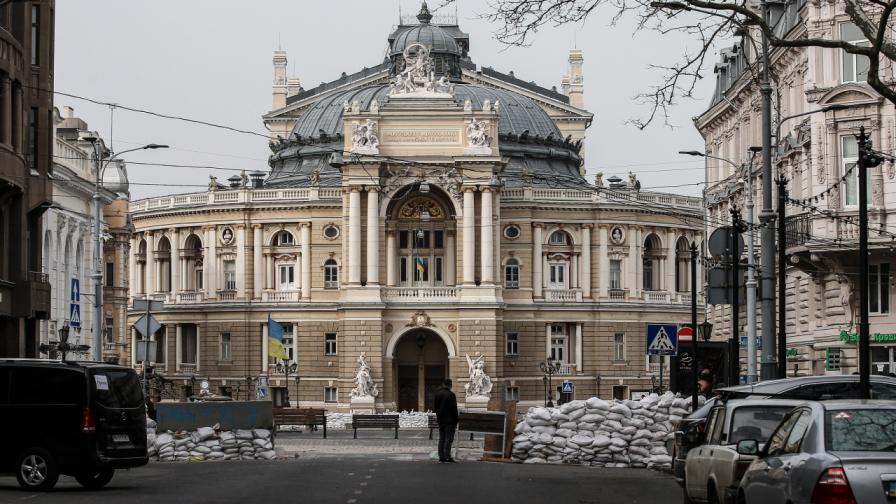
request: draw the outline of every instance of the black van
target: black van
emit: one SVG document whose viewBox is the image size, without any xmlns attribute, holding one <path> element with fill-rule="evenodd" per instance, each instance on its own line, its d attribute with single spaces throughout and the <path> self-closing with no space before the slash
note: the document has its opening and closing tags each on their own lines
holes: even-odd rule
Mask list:
<svg viewBox="0 0 896 504">
<path fill-rule="evenodd" d="M 0 359 L 0 472 L 14 472 L 20 485 L 27 490 L 49 490 L 55 485 L 60 474 L 74 476 L 79 483 L 89 488 L 101 488 L 112 479 L 115 469 L 142 466 L 148 463 L 144 396 L 136 372 L 128 367 L 90 362 L 67 362 L 33 359 Z"/>
</svg>

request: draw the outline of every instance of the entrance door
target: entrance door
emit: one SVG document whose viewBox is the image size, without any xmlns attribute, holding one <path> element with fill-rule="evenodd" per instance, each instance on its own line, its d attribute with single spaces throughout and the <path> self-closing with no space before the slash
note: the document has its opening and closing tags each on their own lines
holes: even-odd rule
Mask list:
<svg viewBox="0 0 896 504">
<path fill-rule="evenodd" d="M 419 411 L 418 404 L 418 367 L 415 365 L 398 365 L 398 407 L 399 411 Z"/>
<path fill-rule="evenodd" d="M 426 365 L 424 373 L 425 379 L 424 389 L 425 391 L 424 405 L 420 408 L 420 411 L 432 410 L 434 406 L 434 398 L 442 383 L 446 376 L 446 367 L 442 365 Z"/>
</svg>

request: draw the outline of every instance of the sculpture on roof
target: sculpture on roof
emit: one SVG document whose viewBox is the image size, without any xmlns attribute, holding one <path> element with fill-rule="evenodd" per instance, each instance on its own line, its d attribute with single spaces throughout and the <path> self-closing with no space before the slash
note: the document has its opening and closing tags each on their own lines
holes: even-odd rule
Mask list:
<svg viewBox="0 0 896 504">
<path fill-rule="evenodd" d="M 629 187 L 633 190 L 638 191 L 641 189 L 641 185 L 636 176 L 634 173 L 630 171 L 629 174 Z"/>
<path fill-rule="evenodd" d="M 370 153 L 378 153 L 378 137 L 377 133 L 378 127 L 378 122 L 366 118 L 366 122 L 353 124 L 352 129 L 352 145 L 351 152 Z"/>
<path fill-rule="evenodd" d="M 397 74 L 390 85 L 389 96 L 408 94 L 421 94 L 452 95 L 455 87 L 444 77 L 436 81 L 433 62 L 428 46 L 418 43 L 407 45 L 403 52 L 405 66 L 404 70 Z"/>
<path fill-rule="evenodd" d="M 489 147 L 490 141 L 488 131 L 488 124 L 483 121 L 479 121 L 475 119 L 471 119 L 471 120 L 467 127 L 468 147 L 473 148 Z"/>
<path fill-rule="evenodd" d="M 217 179 L 214 175 L 209 175 L 209 179 L 208 187 L 209 191 L 216 191 L 218 187 Z"/>
<path fill-rule="evenodd" d="M 595 176 L 595 178 L 594 185 L 599 188 L 603 188 L 604 187 L 603 178 L 603 172 L 598 172 Z"/>
</svg>

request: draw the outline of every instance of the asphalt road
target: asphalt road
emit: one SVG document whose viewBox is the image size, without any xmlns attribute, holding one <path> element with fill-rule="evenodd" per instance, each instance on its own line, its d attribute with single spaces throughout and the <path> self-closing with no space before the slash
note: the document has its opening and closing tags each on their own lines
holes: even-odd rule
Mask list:
<svg viewBox="0 0 896 504">
<path fill-rule="evenodd" d="M 85 491 L 72 478 L 63 477 L 53 492 L 38 494 L 21 491 L 12 477 L 0 476 L 0 503 L 96 503 L 247 503 L 251 504 L 298 503 L 330 503 L 353 504 L 404 502 L 421 502 L 427 504 L 528 503 L 579 504 L 662 503 L 679 500 L 681 491 L 671 477 L 657 472 L 639 469 L 621 469 L 472 462 L 442 464 L 421 458 L 397 457 L 330 456 L 307 459 L 189 463 L 157 463 L 130 471 L 120 471 L 106 488 L 99 491 Z"/>
</svg>

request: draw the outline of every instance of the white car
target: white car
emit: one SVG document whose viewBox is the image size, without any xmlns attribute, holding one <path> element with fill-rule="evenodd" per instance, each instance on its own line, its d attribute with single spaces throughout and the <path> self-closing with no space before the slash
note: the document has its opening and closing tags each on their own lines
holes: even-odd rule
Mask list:
<svg viewBox="0 0 896 504">
<path fill-rule="evenodd" d="M 685 481 L 684 500 L 713 503 L 732 504 L 736 501 L 737 490 L 742 476 L 756 456 L 742 455 L 737 452 L 737 443 L 748 438 L 764 444 L 785 415 L 805 401 L 797 400 L 775 399 L 732 399 L 727 401 L 719 401 L 708 414 L 706 425 L 706 443 L 692 449 L 688 452 L 685 464 Z"/>
</svg>

